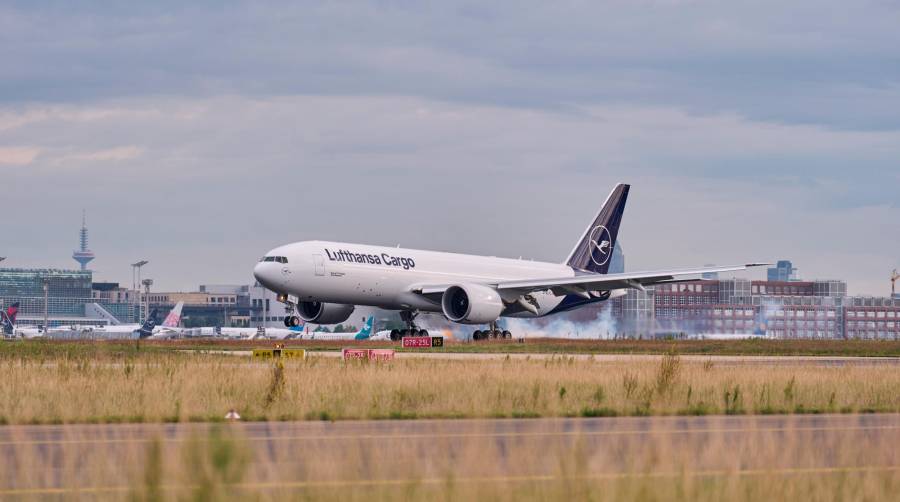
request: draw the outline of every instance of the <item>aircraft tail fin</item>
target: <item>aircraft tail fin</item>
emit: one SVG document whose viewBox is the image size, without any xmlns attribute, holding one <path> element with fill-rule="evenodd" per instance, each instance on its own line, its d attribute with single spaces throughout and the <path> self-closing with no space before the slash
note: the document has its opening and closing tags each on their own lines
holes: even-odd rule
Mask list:
<svg viewBox="0 0 900 502">
<path fill-rule="evenodd" d="M 141 326 L 138 330 L 138 334 L 140 338 L 145 338 L 151 336 L 156 323 L 155 319 L 157 314 L 157 309 L 153 309 L 148 317 Z"/>
<path fill-rule="evenodd" d="M 184 301 L 179 301 L 169 313 L 161 325 L 161 326 L 166 327 L 178 327 L 180 323 L 182 315 L 182 310 L 184 305 Z"/>
<path fill-rule="evenodd" d="M 358 333 L 356 337 L 358 339 L 366 339 L 370 338 L 373 332 L 374 322 L 374 316 L 369 316 L 366 320 L 364 325 L 362 329 Z"/>
<path fill-rule="evenodd" d="M 3 333 L 11 334 L 15 331 L 16 319 L 20 303 L 19 302 L 15 302 L 8 307 L 5 312 L 0 311 L 0 324 L 2 324 Z"/>
<path fill-rule="evenodd" d="M 625 207 L 630 185 L 619 183 L 612 191 L 591 224 L 584 232 L 567 259 L 565 264 L 578 271 L 602 274 L 607 274 Z"/>
</svg>

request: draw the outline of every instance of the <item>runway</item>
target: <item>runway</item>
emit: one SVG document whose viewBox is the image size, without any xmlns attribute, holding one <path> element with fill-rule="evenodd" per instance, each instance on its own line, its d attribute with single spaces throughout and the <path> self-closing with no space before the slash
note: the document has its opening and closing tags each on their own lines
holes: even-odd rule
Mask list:
<svg viewBox="0 0 900 502">
<path fill-rule="evenodd" d="M 155 447 L 168 478 L 167 489 L 181 489 L 196 481 L 189 467 L 226 446 L 236 455 L 247 460 L 244 470 L 234 481 L 235 489 L 287 492 L 342 487 L 348 490 L 447 483 L 507 486 L 520 483 L 553 483 L 577 478 L 594 482 L 650 477 L 663 479 L 767 477 L 877 475 L 896 483 L 900 474 L 900 414 L 834 415 L 593 418 L 581 419 L 521 419 L 235 423 L 223 424 L 122 424 L 0 427 L 0 497 L 81 494 L 127 494 L 143 478 Z"/>
<path fill-rule="evenodd" d="M 724 365 L 759 366 L 795 366 L 802 365 L 825 366 L 845 366 L 849 365 L 876 366 L 900 366 L 900 357 L 888 357 L 878 356 L 870 357 L 848 356 L 802 356 L 780 355 L 773 356 L 755 355 L 709 355 L 683 354 L 678 357 L 685 363 L 711 363 Z M 644 354 L 594 354 L 572 353 L 509 353 L 424 351 L 395 352 L 395 357 L 399 359 L 425 359 L 485 361 L 500 360 L 545 360 L 567 358 L 577 361 L 584 361 L 602 363 L 612 363 L 645 362 L 658 363 L 664 355 Z M 338 358 L 342 357 L 341 351 L 307 351 L 307 356 L 312 357 Z M 250 357 L 252 351 L 236 350 L 213 350 L 205 353 Z M 348 343 L 348 346 L 365 348 L 364 345 Z"/>
</svg>

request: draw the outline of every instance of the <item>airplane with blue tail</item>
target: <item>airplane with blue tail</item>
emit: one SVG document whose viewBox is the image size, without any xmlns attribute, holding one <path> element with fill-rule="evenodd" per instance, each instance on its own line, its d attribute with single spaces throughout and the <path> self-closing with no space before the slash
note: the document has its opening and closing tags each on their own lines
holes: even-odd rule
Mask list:
<svg viewBox="0 0 900 502">
<path fill-rule="evenodd" d="M 366 318 L 363 328 L 354 333 L 341 333 L 315 332 L 305 333 L 297 337 L 297 339 L 306 340 L 337 341 L 361 341 L 370 339 L 374 332 L 374 316 L 370 316 Z"/>
</svg>

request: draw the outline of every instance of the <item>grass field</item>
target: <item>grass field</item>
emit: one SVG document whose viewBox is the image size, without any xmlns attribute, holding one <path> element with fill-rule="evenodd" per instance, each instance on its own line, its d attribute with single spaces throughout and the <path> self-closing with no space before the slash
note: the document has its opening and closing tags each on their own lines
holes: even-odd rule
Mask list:
<svg viewBox="0 0 900 502">
<path fill-rule="evenodd" d="M 127 344 L 31 344 L 4 344 L 0 357 L 0 423 L 56 423 L 138 421 L 218 421 L 232 407 L 249 420 L 321 420 L 452 417 L 542 417 L 565 416 L 755 414 L 900 411 L 900 373 L 893 366 L 857 365 L 834 367 L 807 365 L 747 367 L 719 365 L 709 362 L 686 362 L 673 353 L 655 362 L 602 362 L 561 356 L 544 360 L 435 360 L 403 359 L 388 363 L 348 363 L 332 358 L 311 357 L 304 361 L 286 361 L 283 365 L 251 361 L 248 357 L 163 350 L 159 345 L 138 350 Z"/>
<path fill-rule="evenodd" d="M 493 427 L 489 421 L 471 437 L 440 437 L 383 442 L 360 438 L 348 442 L 318 441 L 255 443 L 235 429 L 221 425 L 170 440 L 131 441 L 125 430 L 87 448 L 76 448 L 91 438 L 83 432 L 68 433 L 59 450 L 21 438 L 12 446 L 14 453 L 0 457 L 0 499 L 66 498 L 145 501 L 172 500 L 590 500 L 694 501 L 712 500 L 895 500 L 900 482 L 893 449 L 864 433 L 826 434 L 801 428 L 773 431 L 748 419 L 745 427 L 755 432 L 739 437 L 715 427 L 692 442 L 681 435 L 653 434 L 610 436 L 598 439 L 573 433 L 564 441 L 538 435 L 500 443 L 489 439 Z M 879 440 L 894 443 L 900 437 L 895 430 Z M 62 484 L 71 491 L 57 492 L 50 488 Z"/>
<path fill-rule="evenodd" d="M 900 442 L 900 430 L 891 427 L 879 441 L 864 431 L 833 433 L 804 428 L 777 430 L 753 423 L 750 415 L 900 412 L 900 374 L 894 365 L 733 365 L 684 359 L 675 352 L 768 355 L 779 350 L 794 353 L 892 355 L 893 345 L 812 344 L 781 348 L 765 344 L 624 342 L 605 345 L 610 353 L 664 353 L 653 361 L 613 362 L 564 356 L 481 360 L 399 359 L 387 363 L 345 362 L 329 356 L 270 363 L 208 351 L 173 350 L 199 347 L 197 343 L 64 343 L 33 341 L 0 343 L 0 424 L 155 422 L 162 437 L 165 422 L 220 422 L 232 407 L 247 420 L 307 420 L 312 425 L 331 420 L 663 415 L 743 415 L 751 434 L 738 437 L 711 423 L 705 436 L 653 433 L 604 436 L 601 442 L 574 433 L 564 442 L 537 434 L 502 444 L 489 439 L 493 420 L 485 421 L 484 436 L 430 438 L 384 443 L 373 437 L 366 440 L 289 442 L 249 440 L 225 423 L 171 440 L 128 440 L 129 426 L 95 446 L 76 448 L 94 439 L 68 432 L 54 445 L 14 435 L 0 446 L 0 499 L 83 498 L 105 500 L 535 500 L 894 500 L 900 485 L 895 449 L 884 445 Z M 540 352 L 593 350 L 588 343 L 544 343 L 452 345 L 446 349 L 499 351 L 516 346 Z M 243 349 L 272 343 L 200 344 L 203 349 Z M 336 349 L 343 344 L 304 344 L 305 348 Z M 409 421 L 388 422 L 401 430 Z M 59 484 L 75 491 L 56 491 Z"/>
<path fill-rule="evenodd" d="M 685 355 L 803 356 L 900 357 L 900 340 L 771 340 L 763 339 L 741 340 L 583 340 L 531 338 L 521 341 L 488 341 L 473 343 L 447 342 L 443 348 L 434 350 L 446 352 L 475 352 L 525 354 L 532 353 L 557 354 L 664 354 L 672 351 Z M 126 355 L 138 352 L 168 352 L 174 350 L 246 350 L 283 343 L 287 346 L 316 351 L 337 351 L 349 345 L 403 350 L 398 343 L 386 342 L 307 341 L 289 340 L 282 342 L 258 340 L 235 341 L 208 339 L 179 339 L 159 341 L 96 341 L 67 341 L 37 340 L 6 342 L 0 343 L 0 358 L 11 357 L 55 356 L 62 354 L 103 354 L 116 353 Z"/>
</svg>

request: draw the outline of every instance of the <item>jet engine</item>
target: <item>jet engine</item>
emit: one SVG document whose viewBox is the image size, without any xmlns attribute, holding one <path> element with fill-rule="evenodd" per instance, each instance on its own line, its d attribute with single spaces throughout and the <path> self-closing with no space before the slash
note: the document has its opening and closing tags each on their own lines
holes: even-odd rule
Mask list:
<svg viewBox="0 0 900 502">
<path fill-rule="evenodd" d="M 302 301 L 297 304 L 297 308 L 298 314 L 304 321 L 316 324 L 332 324 L 341 323 L 347 320 L 353 312 L 355 307 L 352 305 L 306 301 Z"/>
<path fill-rule="evenodd" d="M 504 304 L 498 292 L 487 286 L 476 284 L 461 284 L 451 286 L 444 291 L 442 298 L 442 309 L 445 316 L 451 321 L 466 324 L 483 324 L 493 322 L 497 320 L 504 308 Z"/>
</svg>

